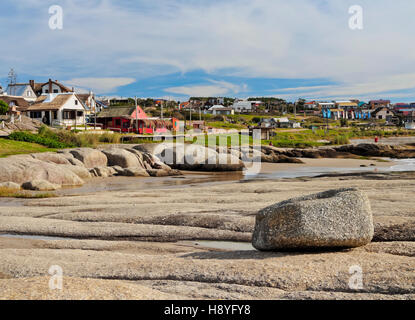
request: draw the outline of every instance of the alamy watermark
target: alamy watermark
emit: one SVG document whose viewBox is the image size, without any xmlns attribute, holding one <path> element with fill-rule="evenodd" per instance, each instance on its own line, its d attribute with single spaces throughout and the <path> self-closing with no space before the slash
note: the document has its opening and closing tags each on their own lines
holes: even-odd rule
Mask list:
<svg viewBox="0 0 415 320">
<path fill-rule="evenodd" d="M 349 14 L 351 14 L 352 15 L 349 20 L 349 28 L 352 30 L 363 30 L 364 26 L 363 17 L 363 8 L 359 5 L 354 5 L 349 8 Z"/>
<path fill-rule="evenodd" d="M 49 289 L 52 290 L 62 290 L 63 288 L 63 268 L 57 265 L 54 265 L 50 267 L 48 271 L 51 276 L 50 280 L 49 281 Z"/>
<path fill-rule="evenodd" d="M 363 270 L 361 266 L 357 265 L 354 265 L 349 268 L 349 273 L 351 276 L 349 279 L 349 288 L 353 290 L 361 290 L 364 288 L 363 285 Z"/>
<path fill-rule="evenodd" d="M 52 30 L 62 30 L 63 28 L 63 9 L 61 6 L 57 5 L 54 5 L 49 7 L 49 13 L 51 16 L 49 19 L 49 28 Z"/>
</svg>

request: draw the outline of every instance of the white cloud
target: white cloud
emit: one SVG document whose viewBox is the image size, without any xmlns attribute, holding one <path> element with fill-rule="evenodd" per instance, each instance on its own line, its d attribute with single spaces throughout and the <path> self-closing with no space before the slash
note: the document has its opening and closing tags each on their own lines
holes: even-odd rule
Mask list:
<svg viewBox="0 0 415 320">
<path fill-rule="evenodd" d="M 413 93 L 403 93 L 398 91 L 415 90 L 415 73 L 410 74 L 403 74 L 380 77 L 373 79 L 369 79 L 365 82 L 358 81 L 348 82 L 336 85 L 302 87 L 279 89 L 274 91 L 277 96 L 287 99 L 292 99 L 300 96 L 309 99 L 329 98 L 333 99 L 340 98 L 358 98 L 363 99 L 395 97 L 408 97 L 413 96 Z"/>
<path fill-rule="evenodd" d="M 391 74 L 397 79 L 402 75 L 415 73 L 415 44 L 413 40 L 415 1 L 403 0 L 360 0 L 364 15 L 364 29 L 360 31 L 349 30 L 349 7 L 355 4 L 355 0 L 334 1 L 312 0 L 236 0 L 220 1 L 160 0 L 156 1 L 98 0 L 61 0 L 60 4 L 64 10 L 64 28 L 61 32 L 47 29 L 48 16 L 47 8 L 54 1 L 18 0 L 19 12 L 18 16 L 0 13 L 0 29 L 9 31 L 1 36 L 8 49 L 0 51 L 0 71 L 6 75 L 9 67 L 17 66 L 26 73 L 59 78 L 63 73 L 66 78 L 123 76 L 129 78 L 141 79 L 167 73 L 200 70 L 221 75 L 235 75 L 247 77 L 292 78 L 324 78 L 344 85 L 343 90 L 338 86 L 315 91 L 337 94 L 364 94 L 364 90 L 390 90 L 387 86 L 391 84 L 396 91 L 407 88 L 406 80 L 389 82 L 388 78 Z M 168 89 L 181 94 L 198 93 L 215 93 L 220 95 L 233 90 L 221 84 L 210 83 L 206 85 L 177 87 Z M 100 89 L 111 90 L 117 86 L 102 85 Z M 10 4 L 15 1 L 3 0 L 0 6 Z M 384 83 L 373 79 L 386 79 Z"/>
<path fill-rule="evenodd" d="M 171 87 L 164 90 L 166 92 L 188 96 L 199 96 L 206 97 L 213 96 L 236 95 L 247 90 L 247 85 L 243 85 L 241 86 L 237 85 L 224 81 L 207 80 L 213 85 L 201 85 L 185 86 Z"/>
<path fill-rule="evenodd" d="M 87 91 L 91 90 L 98 94 L 105 93 L 115 92 L 117 88 L 134 83 L 136 80 L 132 78 L 74 78 L 74 79 L 62 81 L 67 85 L 77 87 L 81 91 Z"/>
</svg>

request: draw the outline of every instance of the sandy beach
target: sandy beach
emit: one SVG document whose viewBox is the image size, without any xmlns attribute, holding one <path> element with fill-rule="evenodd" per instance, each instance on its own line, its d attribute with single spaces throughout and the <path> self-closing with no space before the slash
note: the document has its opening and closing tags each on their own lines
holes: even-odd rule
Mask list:
<svg viewBox="0 0 415 320">
<path fill-rule="evenodd" d="M 183 176 L 177 186 L 165 185 L 170 178 L 155 178 L 153 187 L 149 189 L 130 187 L 147 184 L 146 178 L 130 178 L 121 182 L 114 178 L 118 187 L 91 189 L 64 195 L 52 199 L 14 201 L 0 204 L 0 299 L 298 299 L 415 299 L 415 222 L 413 189 L 415 176 L 409 173 L 401 173 L 374 175 L 368 174 L 340 177 L 283 179 L 260 181 L 244 181 L 234 176 L 216 183 L 211 175 L 197 173 Z M 362 248 L 327 252 L 265 253 L 249 249 L 256 213 L 264 207 L 296 196 L 314 193 L 340 187 L 358 187 L 370 197 L 376 227 L 374 242 Z M 321 166 L 354 167 L 374 163 L 378 166 L 390 166 L 390 163 L 363 160 L 317 159 L 300 166 Z M 48 272 L 51 265 L 59 265 L 63 270 L 64 286 L 62 291 L 51 291 L 48 286 L 50 276 Z M 349 289 L 349 268 L 354 265 L 361 266 L 364 272 L 364 289 L 356 291 Z M 263 172 L 287 168 L 285 164 L 264 164 Z M 204 240 L 215 241 L 211 246 Z"/>
</svg>

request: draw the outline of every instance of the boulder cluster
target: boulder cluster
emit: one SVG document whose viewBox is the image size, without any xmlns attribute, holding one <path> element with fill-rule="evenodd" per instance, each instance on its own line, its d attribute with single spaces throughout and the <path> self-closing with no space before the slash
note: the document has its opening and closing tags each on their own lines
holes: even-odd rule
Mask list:
<svg viewBox="0 0 415 320">
<path fill-rule="evenodd" d="M 56 190 L 62 187 L 73 186 L 80 186 L 84 184 L 86 179 L 97 177 L 126 176 L 147 177 L 151 176 L 156 177 L 180 175 L 180 172 L 163 163 L 153 155 L 131 148 L 113 148 L 100 150 L 89 148 L 61 150 L 56 153 L 51 152 L 26 155 L 18 155 L 0 159 L 0 187 L 5 187 L 15 189 L 21 189 L 39 191 L 47 191 Z"/>
</svg>

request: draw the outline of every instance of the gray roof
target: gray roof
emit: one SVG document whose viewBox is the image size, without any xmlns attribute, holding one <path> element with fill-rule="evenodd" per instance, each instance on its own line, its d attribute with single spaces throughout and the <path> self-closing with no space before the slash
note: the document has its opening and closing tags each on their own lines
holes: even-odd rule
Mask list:
<svg viewBox="0 0 415 320">
<path fill-rule="evenodd" d="M 8 95 L 17 96 L 23 96 L 26 89 L 29 85 L 30 84 L 16 84 L 12 85 L 9 85 L 7 89 L 7 93 Z"/>
</svg>

